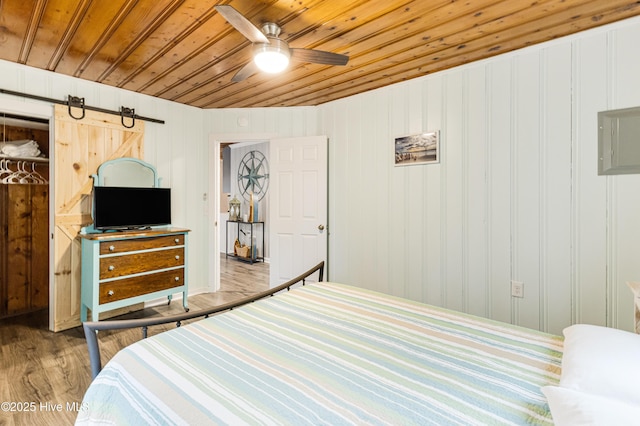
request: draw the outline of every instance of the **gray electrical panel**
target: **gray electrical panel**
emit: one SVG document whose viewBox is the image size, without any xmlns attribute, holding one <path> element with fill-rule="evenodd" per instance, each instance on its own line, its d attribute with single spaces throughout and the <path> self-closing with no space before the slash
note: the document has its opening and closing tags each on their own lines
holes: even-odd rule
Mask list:
<svg viewBox="0 0 640 426">
<path fill-rule="evenodd" d="M 640 173 L 640 107 L 598 112 L 598 175 L 631 174 Z"/>
</svg>

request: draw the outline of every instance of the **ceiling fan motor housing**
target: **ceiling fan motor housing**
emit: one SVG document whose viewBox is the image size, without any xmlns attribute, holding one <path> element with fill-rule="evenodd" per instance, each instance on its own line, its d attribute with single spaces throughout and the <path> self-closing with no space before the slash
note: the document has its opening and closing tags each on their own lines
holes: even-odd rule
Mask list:
<svg viewBox="0 0 640 426">
<path fill-rule="evenodd" d="M 262 32 L 269 38 L 276 38 L 280 35 L 281 31 L 281 29 L 277 24 L 269 22 L 266 23 L 262 25 Z"/>
</svg>

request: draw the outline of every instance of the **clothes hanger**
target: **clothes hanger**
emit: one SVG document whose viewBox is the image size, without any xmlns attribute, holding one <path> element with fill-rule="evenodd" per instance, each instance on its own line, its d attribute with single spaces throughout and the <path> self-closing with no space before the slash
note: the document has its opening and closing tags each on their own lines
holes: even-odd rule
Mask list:
<svg viewBox="0 0 640 426">
<path fill-rule="evenodd" d="M 31 184 L 36 183 L 36 180 L 32 174 L 32 173 L 26 170 L 26 161 L 22 161 L 18 166 L 21 174 L 20 177 L 19 183 L 24 184 Z"/>
<path fill-rule="evenodd" d="M 9 160 L 5 159 L 0 159 L 0 179 L 4 177 L 3 176 L 11 174 L 12 172 L 8 167 Z"/>
<path fill-rule="evenodd" d="M 37 172 L 36 167 L 36 163 L 32 161 L 31 166 L 31 170 L 32 169 L 31 173 L 30 173 L 36 184 L 44 184 L 48 183 L 46 179 L 40 174 Z"/>
<path fill-rule="evenodd" d="M 20 182 L 21 177 L 22 179 L 22 173 L 20 169 L 20 162 L 16 163 L 16 170 L 12 171 L 9 169 L 12 173 L 6 176 L 2 179 L 2 183 L 9 184 L 21 183 Z"/>
</svg>

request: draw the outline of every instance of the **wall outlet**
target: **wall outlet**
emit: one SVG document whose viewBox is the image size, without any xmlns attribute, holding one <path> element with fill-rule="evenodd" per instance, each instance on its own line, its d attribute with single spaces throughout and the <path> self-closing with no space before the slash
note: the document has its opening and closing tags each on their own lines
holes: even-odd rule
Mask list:
<svg viewBox="0 0 640 426">
<path fill-rule="evenodd" d="M 511 284 L 511 296 L 514 297 L 523 298 L 524 296 L 524 283 L 522 282 L 516 281 L 512 281 Z"/>
</svg>

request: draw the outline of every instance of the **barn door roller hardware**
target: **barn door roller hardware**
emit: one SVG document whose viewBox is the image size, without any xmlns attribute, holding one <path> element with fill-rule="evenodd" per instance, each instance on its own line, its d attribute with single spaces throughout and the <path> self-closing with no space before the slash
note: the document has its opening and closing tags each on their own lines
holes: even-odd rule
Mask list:
<svg viewBox="0 0 640 426">
<path fill-rule="evenodd" d="M 121 124 L 126 128 L 130 128 L 134 127 L 136 115 L 135 114 L 135 109 L 122 106 L 120 110 L 121 120 Z M 125 117 L 127 117 L 131 119 L 131 124 L 132 125 L 128 126 L 125 124 Z"/>
<path fill-rule="evenodd" d="M 85 116 L 85 99 L 69 95 L 67 100 L 68 110 L 68 115 L 77 120 L 82 120 Z M 72 112 L 72 107 L 81 108 L 82 112 L 81 116 L 74 116 Z"/>
<path fill-rule="evenodd" d="M 33 99 L 46 102 L 63 105 L 67 105 L 69 114 L 73 118 L 79 120 L 85 117 L 85 110 L 89 110 L 120 116 L 122 125 L 127 128 L 132 128 L 135 124 L 135 119 L 162 124 L 166 123 L 162 120 L 141 116 L 135 114 L 135 109 L 131 108 L 123 107 L 118 111 L 109 110 L 85 105 L 84 98 L 69 95 L 67 100 L 61 100 L 24 93 L 3 89 L 0 89 L 0 93 Z M 82 110 L 80 114 L 73 115 L 72 108 L 79 108 Z M 131 120 L 131 125 L 125 125 L 125 117 Z"/>
</svg>

